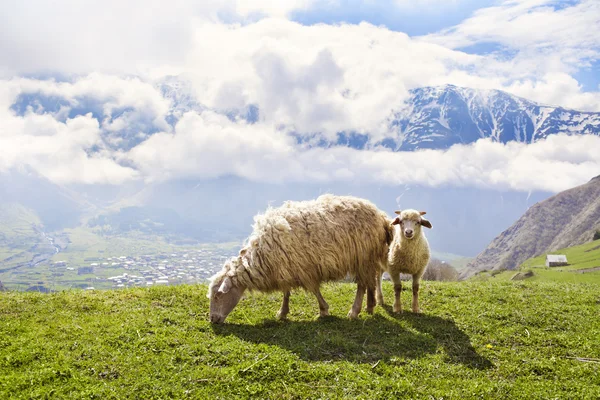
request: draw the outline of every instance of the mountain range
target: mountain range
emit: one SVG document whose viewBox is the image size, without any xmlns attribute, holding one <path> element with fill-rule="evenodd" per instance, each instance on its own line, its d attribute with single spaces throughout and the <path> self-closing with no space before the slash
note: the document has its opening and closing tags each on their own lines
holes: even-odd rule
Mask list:
<svg viewBox="0 0 600 400">
<path fill-rule="evenodd" d="M 560 249 L 585 243 L 592 240 L 595 231 L 600 229 L 600 175 L 585 184 L 562 192 L 530 207 L 525 214 L 512 225 L 493 240 L 489 246 L 474 259 L 460 275 L 463 279 L 484 270 L 509 270 L 516 269 L 524 261 L 532 257 Z"/>
<path fill-rule="evenodd" d="M 120 186 L 100 185 L 57 185 L 27 170 L 0 173 L 0 204 L 21 205 L 36 215 L 45 231 L 57 231 L 82 225 L 88 228 L 101 227 L 111 234 L 123 234 L 132 229 L 201 241 L 218 241 L 241 240 L 249 233 L 252 217 L 270 205 L 279 205 L 283 200 L 313 198 L 325 192 L 355 195 L 368 198 L 390 213 L 398 207 L 418 205 L 426 209 L 435 227 L 429 235 L 435 250 L 464 255 L 475 255 L 511 222 L 517 219 L 534 203 L 543 200 L 552 194 L 544 192 L 529 193 L 468 188 L 370 185 L 357 186 L 350 183 L 306 184 L 271 184 L 252 182 L 236 177 L 225 177 L 214 180 L 183 179 L 149 184 L 139 181 Z M 373 138 L 368 134 L 341 131 L 334 142 L 324 137 L 309 140 L 299 132 L 296 137 L 307 145 L 324 147 L 345 146 L 360 149 L 386 147 L 395 151 L 409 151 L 421 149 L 446 149 L 456 143 L 471 143 L 483 137 L 504 143 L 515 141 L 530 143 L 558 132 L 600 135 L 600 113 L 584 112 L 540 104 L 497 90 L 479 90 L 448 85 L 412 89 L 406 102 L 396 107 L 388 122 L 392 135 L 382 140 Z M 59 118 L 69 118 L 90 113 L 100 121 L 110 121 L 120 115 L 127 114 L 129 124 L 121 130 L 106 130 L 107 146 L 118 146 L 120 150 L 126 151 L 161 130 L 153 121 L 155 117 L 134 110 L 115 108 L 109 111 L 102 107 L 102 100 L 87 98 L 68 99 L 45 96 L 41 93 L 28 93 L 18 97 L 11 108 L 15 114 L 36 113 L 51 113 Z M 154 83 L 162 96 L 169 100 L 170 108 L 164 120 L 173 127 L 186 111 L 200 113 L 209 108 L 198 102 L 189 83 L 178 77 L 170 77 Z M 254 124 L 261 119 L 261 109 L 254 104 L 241 109 L 224 111 L 230 119 L 242 119 Z M 68 107 L 69 113 L 60 112 Z"/>
<path fill-rule="evenodd" d="M 494 141 L 505 143 L 512 141 L 531 143 L 556 133 L 583 134 L 600 134 L 600 113 L 575 111 L 559 107 L 539 104 L 499 90 L 481 90 L 448 85 L 439 87 L 425 87 L 411 90 L 409 99 L 400 111 L 396 112 L 392 124 L 396 128 L 397 137 L 385 143 L 396 150 L 412 150 L 420 148 L 442 149 L 458 143 L 472 143 L 481 138 L 490 138 Z"/>
<path fill-rule="evenodd" d="M 446 85 L 411 89 L 405 102 L 395 106 L 387 121 L 389 133 L 384 139 L 374 138 L 367 132 L 344 131 L 337 134 L 337 138 L 333 140 L 317 133 L 293 132 L 293 136 L 304 145 L 321 147 L 344 146 L 360 149 L 383 147 L 398 151 L 410 151 L 418 149 L 446 149 L 455 144 L 468 144 L 483 138 L 490 138 L 494 141 L 505 143 L 512 141 L 531 143 L 556 133 L 600 135 L 600 113 L 572 110 L 561 107 L 541 104 L 498 90 L 487 90 Z M 153 83 L 160 95 L 171 104 L 163 122 L 157 122 L 156 116 L 128 107 L 103 108 L 103 100 L 85 96 L 68 99 L 41 93 L 22 93 L 10 107 L 15 114 L 22 115 L 28 112 L 51 113 L 60 119 L 69 118 L 90 113 L 101 122 L 110 123 L 113 119 L 127 115 L 127 125 L 118 130 L 108 129 L 105 133 L 105 146 L 128 150 L 164 128 L 164 122 L 173 128 L 185 113 L 190 111 L 199 113 L 211 109 L 198 101 L 189 82 L 177 76 L 169 76 Z M 254 124 L 261 119 L 260 106 L 249 104 L 240 109 L 214 110 L 224 114 L 231 119 L 241 119 Z M 69 109 L 65 114 L 62 109 Z"/>
<path fill-rule="evenodd" d="M 512 141 L 531 143 L 557 133 L 600 135 L 600 113 L 579 111 L 556 106 L 540 104 L 500 90 L 487 90 L 446 85 L 431 87 L 423 87 L 412 89 L 404 103 L 397 106 L 387 121 L 392 135 L 382 140 L 375 140 L 367 133 L 339 132 L 335 142 L 317 134 L 305 135 L 301 133 L 295 135 L 299 142 L 326 147 L 342 145 L 358 149 L 374 148 L 381 146 L 397 151 L 410 151 L 418 149 L 446 149 L 455 144 L 468 144 L 483 138 L 490 138 L 494 141 L 505 143 Z M 199 111 L 207 109 L 196 101 L 189 86 L 183 81 L 175 77 L 169 77 L 157 83 L 161 93 L 173 103 L 170 122 L 175 122 L 180 115 L 189 110 Z M 241 118 L 251 123 L 258 121 L 261 108 L 251 105 L 239 110 L 229 110 L 225 113 L 232 118 Z"/>
</svg>

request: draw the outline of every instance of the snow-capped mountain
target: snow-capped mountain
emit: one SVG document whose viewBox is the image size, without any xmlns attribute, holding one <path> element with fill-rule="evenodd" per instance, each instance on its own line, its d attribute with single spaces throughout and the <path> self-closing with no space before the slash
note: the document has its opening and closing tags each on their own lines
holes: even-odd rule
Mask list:
<svg viewBox="0 0 600 400">
<path fill-rule="evenodd" d="M 458 143 L 471 143 L 481 138 L 490 138 L 495 141 L 506 143 L 512 141 L 531 143 L 550 135 L 562 132 L 569 134 L 593 134 L 600 135 L 600 112 L 584 112 L 540 104 L 497 90 L 480 90 L 448 85 L 446 86 L 417 88 L 412 90 L 406 103 L 395 112 L 391 124 L 397 136 L 384 140 L 381 144 L 395 150 L 413 150 L 421 148 L 444 149 Z"/>
<path fill-rule="evenodd" d="M 367 132 L 339 132 L 335 141 L 316 132 L 292 132 L 293 137 L 304 147 L 321 147 L 344 146 L 359 149 L 367 149 L 382 146 L 395 151 L 410 151 L 418 149 L 446 149 L 455 144 L 475 142 L 482 137 L 505 143 L 511 141 L 530 143 L 556 133 L 600 135 L 600 113 L 579 111 L 539 104 L 498 90 L 483 90 L 446 85 L 445 86 L 414 88 L 405 102 L 394 107 L 388 119 L 389 134 L 385 139 L 374 138 Z M 32 112 L 38 114 L 51 114 L 60 121 L 89 113 L 99 121 L 106 148 L 128 151 L 159 131 L 172 131 L 181 117 L 188 112 L 201 113 L 208 110 L 223 114 L 232 120 L 243 120 L 249 123 L 260 122 L 262 117 L 260 105 L 249 104 L 239 109 L 215 110 L 199 102 L 190 82 L 178 76 L 169 76 L 155 82 L 153 86 L 169 106 L 166 114 L 143 103 L 124 106 L 110 95 L 95 97 L 87 95 L 79 95 L 69 98 L 33 92 L 22 93 L 10 107 L 17 116 Z"/>
<path fill-rule="evenodd" d="M 194 94 L 190 83 L 175 76 L 167 76 L 156 83 L 156 87 L 164 98 L 170 101 L 171 105 L 169 112 L 166 119 L 171 125 L 175 124 L 183 114 L 190 111 L 194 111 L 199 113 L 206 109 L 206 108 L 198 102 Z"/>
</svg>

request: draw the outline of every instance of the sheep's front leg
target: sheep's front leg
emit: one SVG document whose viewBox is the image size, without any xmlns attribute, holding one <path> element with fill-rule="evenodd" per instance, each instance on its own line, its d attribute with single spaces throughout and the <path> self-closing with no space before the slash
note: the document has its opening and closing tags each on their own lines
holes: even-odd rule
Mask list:
<svg viewBox="0 0 600 400">
<path fill-rule="evenodd" d="M 419 307 L 418 296 L 419 298 L 419 289 L 421 276 L 417 275 L 413 275 L 412 284 L 413 295 L 412 302 L 412 310 L 415 314 L 420 312 Z"/>
<path fill-rule="evenodd" d="M 378 304 L 382 306 L 384 305 L 384 299 L 382 291 L 382 278 L 383 272 L 381 271 L 376 274 L 376 294 L 377 304 Z"/>
<path fill-rule="evenodd" d="M 289 314 L 289 305 L 290 291 L 286 291 L 285 293 L 284 291 L 283 301 L 280 309 L 277 314 L 277 318 L 280 320 L 285 320 L 287 317 L 288 312 Z"/>
<path fill-rule="evenodd" d="M 348 318 L 352 319 L 356 319 L 361 311 L 363 299 L 366 289 L 367 288 L 363 285 L 359 284 L 357 286 L 357 290 L 355 299 L 353 304 L 349 312 L 348 313 Z"/>
<path fill-rule="evenodd" d="M 392 279 L 394 286 L 394 292 L 395 298 L 393 306 L 393 311 L 397 313 L 401 313 L 402 311 L 401 298 L 402 284 L 400 279 L 400 275 L 399 273 L 395 273 L 393 274 L 389 274 Z"/>
<path fill-rule="evenodd" d="M 328 304 L 323 297 L 320 291 L 320 287 L 319 289 L 318 287 L 314 293 L 318 301 L 320 313 L 321 318 L 329 315 L 329 306 Z"/>
</svg>

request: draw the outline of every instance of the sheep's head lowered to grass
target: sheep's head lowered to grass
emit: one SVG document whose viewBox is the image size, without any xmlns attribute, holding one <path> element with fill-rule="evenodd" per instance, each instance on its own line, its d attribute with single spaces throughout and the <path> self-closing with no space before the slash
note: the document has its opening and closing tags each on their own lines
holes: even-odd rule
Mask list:
<svg viewBox="0 0 600 400">
<path fill-rule="evenodd" d="M 236 270 L 236 264 L 241 262 L 239 258 L 234 258 L 227 262 L 223 270 L 211 278 L 208 294 L 207 296 L 210 300 L 210 321 L 213 323 L 220 323 L 224 322 L 229 313 L 233 310 L 240 300 L 246 288 L 241 287 L 231 272 Z"/>
<path fill-rule="evenodd" d="M 400 225 L 400 229 L 404 237 L 409 240 L 419 236 L 421 232 L 421 227 L 424 226 L 428 228 L 432 228 L 431 223 L 426 219 L 422 216 L 426 214 L 426 212 L 409 209 L 410 210 L 398 211 L 394 211 L 398 215 L 392 223 L 392 225 Z"/>
</svg>

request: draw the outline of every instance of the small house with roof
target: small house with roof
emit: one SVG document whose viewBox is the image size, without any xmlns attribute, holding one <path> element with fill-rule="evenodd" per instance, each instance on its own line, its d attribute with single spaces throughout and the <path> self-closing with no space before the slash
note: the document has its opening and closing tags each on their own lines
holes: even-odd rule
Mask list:
<svg viewBox="0 0 600 400">
<path fill-rule="evenodd" d="M 567 266 L 568 264 L 567 258 L 566 255 L 553 255 L 547 254 L 546 259 L 545 265 L 548 267 Z"/>
</svg>

